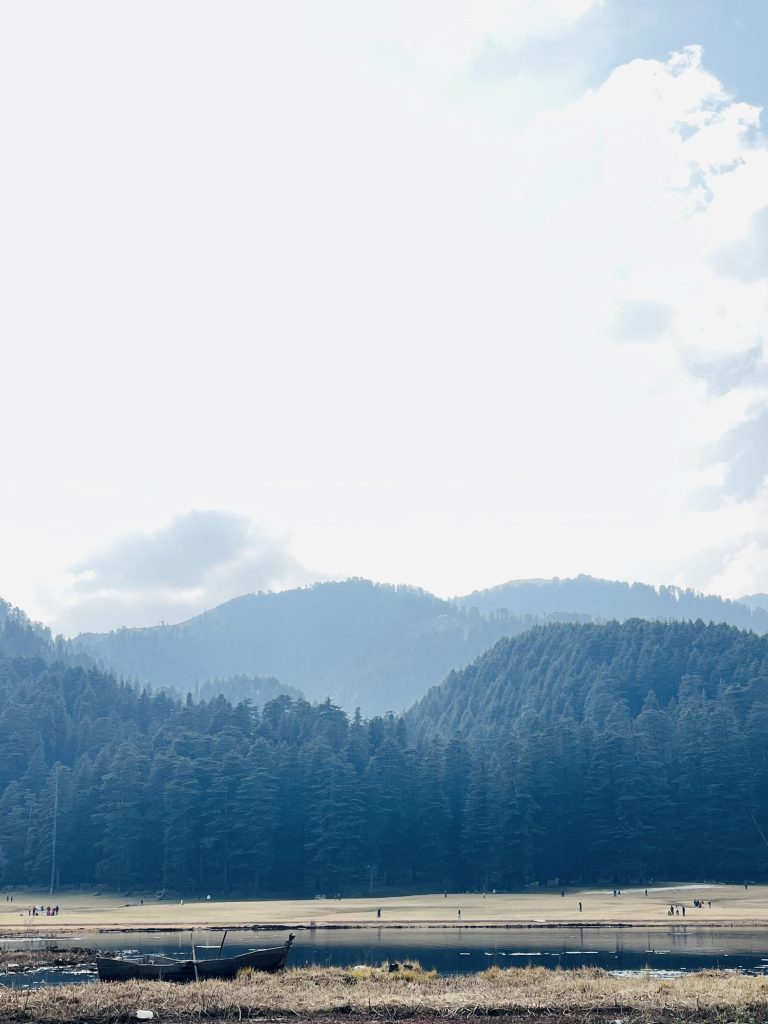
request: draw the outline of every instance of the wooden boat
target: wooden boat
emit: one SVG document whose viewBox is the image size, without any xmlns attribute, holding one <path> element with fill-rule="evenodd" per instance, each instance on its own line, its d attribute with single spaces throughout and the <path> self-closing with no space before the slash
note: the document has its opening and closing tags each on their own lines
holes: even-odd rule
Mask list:
<svg viewBox="0 0 768 1024">
<path fill-rule="evenodd" d="M 96 960 L 99 978 L 103 981 L 113 981 L 134 979 L 145 980 L 161 980 L 179 982 L 210 979 L 234 979 L 239 971 L 248 968 L 261 971 L 274 972 L 284 967 L 295 936 L 290 934 L 288 940 L 282 945 L 254 950 L 232 957 L 198 960 L 194 959 L 180 960 L 156 954 L 150 954 L 132 958 L 123 958 L 98 956 Z"/>
</svg>

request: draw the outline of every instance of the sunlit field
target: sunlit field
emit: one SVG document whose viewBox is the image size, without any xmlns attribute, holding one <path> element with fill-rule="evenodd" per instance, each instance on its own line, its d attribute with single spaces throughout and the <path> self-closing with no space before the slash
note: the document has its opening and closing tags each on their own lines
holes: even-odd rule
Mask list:
<svg viewBox="0 0 768 1024">
<path fill-rule="evenodd" d="M 13 904 L 0 895 L 0 928 L 4 933 L 21 931 L 54 934 L 92 928 L 125 929 L 266 926 L 390 926 L 467 925 L 632 924 L 713 924 L 730 922 L 768 924 L 768 886 L 675 886 L 625 890 L 615 897 L 610 889 L 561 890 L 503 894 L 437 894 L 384 898 L 232 901 L 215 899 L 157 901 L 153 896 L 131 896 L 68 894 L 14 893 Z M 55 902 L 61 907 L 58 917 L 28 915 L 30 905 L 46 906 Z M 669 916 L 670 904 L 681 909 L 679 915 Z M 704 901 L 703 909 L 694 908 L 693 899 Z"/>
</svg>

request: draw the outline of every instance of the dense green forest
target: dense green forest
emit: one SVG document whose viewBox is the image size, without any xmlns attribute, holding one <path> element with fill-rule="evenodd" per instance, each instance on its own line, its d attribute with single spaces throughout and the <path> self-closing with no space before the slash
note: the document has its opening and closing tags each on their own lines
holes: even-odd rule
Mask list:
<svg viewBox="0 0 768 1024">
<path fill-rule="evenodd" d="M 768 735 L 768 639 L 722 626 L 631 621 L 621 625 L 553 625 L 501 642 L 464 672 L 454 674 L 405 717 L 352 718 L 328 701 L 315 705 L 283 695 L 259 709 L 218 698 L 203 703 L 139 690 L 91 668 L 48 663 L 39 658 L 9 658 L 0 662 L 0 884 L 47 886 L 51 876 L 56 822 L 56 873 L 59 884 L 158 889 L 179 893 L 285 894 L 518 887 L 531 881 L 628 882 L 676 878 L 738 880 L 768 878 Z"/>
</svg>

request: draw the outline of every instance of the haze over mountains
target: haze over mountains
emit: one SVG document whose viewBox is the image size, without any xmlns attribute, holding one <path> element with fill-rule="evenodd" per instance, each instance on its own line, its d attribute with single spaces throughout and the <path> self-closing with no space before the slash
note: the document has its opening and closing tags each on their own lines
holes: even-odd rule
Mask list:
<svg viewBox="0 0 768 1024">
<path fill-rule="evenodd" d="M 34 656 L 71 663 L 96 664 L 123 677 L 156 688 L 169 687 L 202 699 L 220 693 L 235 702 L 246 698 L 259 705 L 282 693 L 317 700 L 331 699 L 350 712 L 359 705 L 365 716 L 406 709 L 454 670 L 463 669 L 503 637 L 516 636 L 541 623 L 623 621 L 633 618 L 722 622 L 759 633 L 768 632 L 768 609 L 761 606 L 761 594 L 737 602 L 672 587 L 652 587 L 581 576 L 573 579 L 515 581 L 448 601 L 414 588 L 382 585 L 359 579 L 320 584 L 290 591 L 244 595 L 180 624 L 82 634 L 70 641 L 52 637 L 48 629 L 29 620 L 23 612 L 0 601 L 0 650 L 8 655 Z"/>
<path fill-rule="evenodd" d="M 520 634 L 533 626 L 552 621 L 621 621 L 636 617 L 664 620 L 697 620 L 720 622 L 768 633 L 768 610 L 672 587 L 654 588 L 581 576 L 571 580 L 519 581 L 447 601 L 415 588 L 382 585 L 355 579 L 282 592 L 252 594 L 237 598 L 181 624 L 83 634 L 72 640 L 71 647 L 125 677 L 186 692 L 211 679 L 236 676 L 273 677 L 281 684 L 301 691 L 311 700 L 330 698 L 349 711 L 358 706 L 368 715 L 405 709 L 453 670 L 466 666 L 501 638 Z"/>
<path fill-rule="evenodd" d="M 484 615 L 412 588 L 378 585 L 362 579 L 270 594 L 245 595 L 181 624 L 77 636 L 72 646 L 125 677 L 184 690 L 205 679 L 241 674 L 275 677 L 280 683 L 300 689 L 310 700 L 331 699 L 349 711 L 360 705 L 366 716 L 406 708 L 454 668 L 468 664 L 500 638 L 521 632 L 542 619 L 510 615 L 502 611 Z"/>
<path fill-rule="evenodd" d="M 504 608 L 513 614 L 541 615 L 566 611 L 587 615 L 594 621 L 624 621 L 630 618 L 642 618 L 658 620 L 697 620 L 720 622 L 761 633 L 768 632 L 768 595 L 754 595 L 735 601 L 672 586 L 653 587 L 647 584 L 612 581 L 582 575 L 571 579 L 538 579 L 513 581 L 453 599 L 461 607 L 477 607 L 482 613 Z"/>
</svg>

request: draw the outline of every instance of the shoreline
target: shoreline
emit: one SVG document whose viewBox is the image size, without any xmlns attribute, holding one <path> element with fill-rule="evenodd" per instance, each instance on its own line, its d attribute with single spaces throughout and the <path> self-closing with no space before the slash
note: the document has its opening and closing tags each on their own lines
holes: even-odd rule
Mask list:
<svg viewBox="0 0 768 1024">
<path fill-rule="evenodd" d="M 252 924 L 234 924 L 210 923 L 127 925 L 64 925 L 42 931 L 26 929 L 22 926 L 14 928 L 0 928 L 0 939 L 24 939 L 29 941 L 74 937 L 83 933 L 107 934 L 166 934 L 187 933 L 191 931 L 229 932 L 292 931 L 305 933 L 320 931 L 472 931 L 479 930 L 548 931 L 563 929 L 594 930 L 617 930 L 636 929 L 666 931 L 670 930 L 729 929 L 768 930 L 768 919 L 751 919 L 660 922 L 634 921 L 569 921 L 537 922 L 467 921 L 460 924 L 441 921 L 390 922 L 385 924 L 330 922 L 314 924 L 283 922 L 260 922 Z"/>
</svg>

